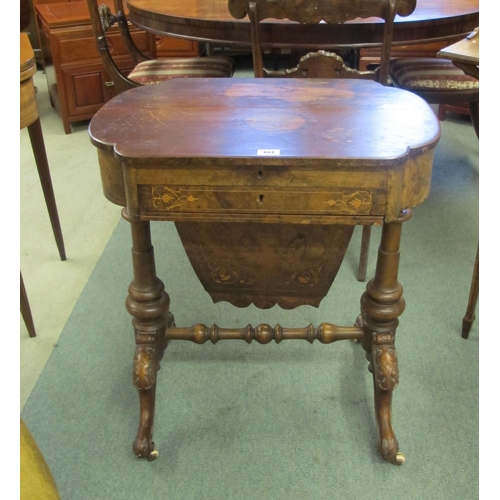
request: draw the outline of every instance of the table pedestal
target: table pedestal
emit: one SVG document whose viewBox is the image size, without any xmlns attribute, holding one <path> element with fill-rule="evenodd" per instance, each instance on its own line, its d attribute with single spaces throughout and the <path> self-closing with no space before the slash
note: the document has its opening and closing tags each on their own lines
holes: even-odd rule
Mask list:
<svg viewBox="0 0 500 500">
<path fill-rule="evenodd" d="M 404 463 L 405 457 L 399 450 L 399 445 L 392 428 L 391 405 L 393 391 L 399 383 L 399 374 L 395 343 L 395 336 L 399 317 L 404 311 L 403 289 L 397 279 L 399 263 L 399 251 L 402 223 L 410 217 L 410 211 L 406 211 L 396 220 L 383 226 L 375 276 L 367 285 L 366 291 L 361 298 L 361 313 L 353 327 L 345 327 L 324 323 L 316 327 L 310 325 L 303 328 L 289 328 L 279 325 L 258 324 L 255 328 L 250 325 L 244 328 L 220 328 L 216 325 L 208 326 L 200 324 L 185 328 L 176 327 L 173 316 L 169 310 L 170 300 L 163 283 L 157 276 L 149 223 L 131 218 L 124 209 L 123 217 L 131 223 L 133 245 L 132 249 L 134 278 L 129 287 L 129 293 L 126 303 L 128 312 L 133 316 L 136 344 L 134 359 L 134 384 L 139 392 L 140 406 L 140 424 L 133 447 L 136 456 L 153 460 L 157 458 L 158 453 L 152 440 L 152 432 L 154 419 L 157 372 L 169 340 L 187 340 L 200 344 L 210 340 L 214 344 L 221 340 L 236 339 L 266 344 L 274 340 L 278 343 L 290 339 L 303 339 L 311 343 L 315 340 L 325 344 L 347 339 L 361 341 L 369 362 L 369 369 L 373 376 L 375 401 L 375 410 L 379 432 L 379 450 L 384 459 L 398 465 Z"/>
</svg>

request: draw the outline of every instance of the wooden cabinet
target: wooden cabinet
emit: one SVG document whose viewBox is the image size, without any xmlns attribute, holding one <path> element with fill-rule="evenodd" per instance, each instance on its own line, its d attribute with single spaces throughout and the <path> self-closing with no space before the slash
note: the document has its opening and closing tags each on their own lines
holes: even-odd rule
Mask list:
<svg viewBox="0 0 500 500">
<path fill-rule="evenodd" d="M 47 79 L 51 102 L 61 116 L 65 133 L 71 133 L 71 123 L 91 119 L 101 106 L 116 94 L 110 78 L 102 65 L 90 22 L 86 0 L 33 0 L 35 9 L 39 42 L 42 55 L 42 63 Z M 198 43 L 188 40 L 154 36 L 131 25 L 130 32 L 139 49 L 151 57 L 189 57 L 198 55 Z M 107 32 L 112 55 L 118 67 L 127 75 L 135 65 L 127 50 L 116 25 Z M 113 0 L 100 0 L 107 4 L 114 13 Z"/>
<path fill-rule="evenodd" d="M 61 115 L 65 133 L 71 133 L 71 122 L 91 119 L 100 107 L 115 95 L 113 85 L 102 64 L 91 26 L 86 2 L 75 1 L 73 2 L 44 3 L 36 5 L 37 25 L 45 72 L 52 104 Z M 118 28 L 114 27 L 109 32 L 109 41 L 116 64 L 127 74 L 135 65 L 121 38 Z M 154 36 L 136 28 L 131 28 L 132 35 L 139 48 L 152 57 L 156 56 Z M 112 8 L 112 0 L 102 0 L 107 4 Z"/>
</svg>

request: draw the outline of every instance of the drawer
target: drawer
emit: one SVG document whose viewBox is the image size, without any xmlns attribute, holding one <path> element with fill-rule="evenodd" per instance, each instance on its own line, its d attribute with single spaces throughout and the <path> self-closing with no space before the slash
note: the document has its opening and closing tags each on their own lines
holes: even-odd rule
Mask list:
<svg viewBox="0 0 500 500">
<path fill-rule="evenodd" d="M 199 54 L 199 47 L 198 42 L 191 40 L 169 37 L 156 36 L 155 38 L 157 58 L 174 57 L 197 57 Z"/>
<path fill-rule="evenodd" d="M 385 213 L 387 197 L 386 174 L 367 169 L 346 169 L 308 168 L 267 164 L 259 161 L 252 165 L 192 165 L 184 167 L 177 165 L 164 165 L 158 168 L 145 167 L 131 170 L 126 175 L 134 186 L 132 198 L 136 200 L 138 211 L 142 214 L 163 217 L 176 213 L 231 214 L 301 214 L 367 216 L 379 216 Z"/>
<path fill-rule="evenodd" d="M 60 64 L 76 63 L 81 64 L 90 59 L 100 59 L 100 57 L 94 36 L 90 33 L 85 35 L 81 34 L 76 37 L 63 37 L 58 39 Z M 113 57 L 120 56 L 126 56 L 130 57 L 119 31 L 114 33 L 111 30 L 107 35 L 108 44 L 111 53 Z M 140 50 L 146 53 L 150 50 L 148 33 L 137 31 L 132 33 L 133 39 Z"/>
<path fill-rule="evenodd" d="M 385 189 L 387 181 L 386 173 L 369 167 L 349 169 L 340 167 L 333 171 L 329 168 L 305 167 L 300 164 L 295 166 L 293 160 L 284 159 L 278 164 L 266 163 L 253 159 L 247 160 L 241 159 L 237 163 L 224 166 L 217 161 L 213 163 L 207 159 L 203 164 L 193 161 L 186 162 L 186 166 L 177 160 L 163 160 L 159 162 L 157 167 L 142 166 L 133 173 L 136 184 L 158 184 L 192 186 L 224 186 L 228 187 L 241 186 L 246 186 L 258 188 L 265 187 L 274 187 L 278 188 L 295 187 L 299 188 L 312 187 L 344 188 L 350 187 L 368 186 L 372 189 Z"/>
<path fill-rule="evenodd" d="M 384 214 L 386 202 L 386 192 L 382 189 L 362 189 L 349 187 L 343 188 L 308 188 L 298 189 L 267 187 L 249 187 L 162 185 L 138 185 L 138 193 L 139 212 L 144 213 L 195 212 L 210 213 L 254 213 L 259 212 L 271 214 L 313 214 L 375 216 Z"/>
</svg>

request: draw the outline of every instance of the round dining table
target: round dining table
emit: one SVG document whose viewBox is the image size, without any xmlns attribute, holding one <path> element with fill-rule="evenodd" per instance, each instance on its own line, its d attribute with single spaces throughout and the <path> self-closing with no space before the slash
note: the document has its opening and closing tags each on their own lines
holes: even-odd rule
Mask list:
<svg viewBox="0 0 500 500">
<path fill-rule="evenodd" d="M 162 36 L 170 36 L 226 45 L 251 46 L 250 23 L 247 17 L 241 20 L 233 18 L 228 10 L 228 0 L 125 0 L 131 23 L 143 29 Z M 269 20 L 261 23 L 261 41 L 264 47 L 308 47 L 337 48 L 344 46 L 355 47 L 366 47 L 377 46 L 381 44 L 383 32 L 383 23 L 381 19 L 370 18 L 353 20 L 340 25 L 329 25 L 325 23 L 314 25 L 306 25 L 286 20 Z M 453 39 L 471 32 L 479 25 L 479 0 L 418 0 L 416 8 L 412 14 L 406 17 L 396 17 L 393 39 L 394 45 L 403 45 Z"/>
</svg>

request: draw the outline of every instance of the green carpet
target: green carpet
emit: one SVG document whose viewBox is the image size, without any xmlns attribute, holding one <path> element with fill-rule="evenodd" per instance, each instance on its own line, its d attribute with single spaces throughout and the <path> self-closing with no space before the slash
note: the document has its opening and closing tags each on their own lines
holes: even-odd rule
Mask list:
<svg viewBox="0 0 500 500">
<path fill-rule="evenodd" d="M 56 480 L 63 500 L 156 498 L 172 500 L 287 499 L 381 499 L 452 500 L 477 498 L 479 457 L 478 373 L 479 319 L 474 324 L 468 341 L 460 337 L 478 238 L 478 141 L 469 122 L 453 117 L 443 122 L 442 139 L 436 151 L 431 195 L 403 227 L 400 279 L 408 306 L 401 318 L 397 336 L 400 383 L 393 396 L 393 425 L 407 462 L 398 468 L 379 459 L 371 378 L 361 345 L 346 340 L 329 346 L 295 340 L 264 346 L 237 341 L 199 346 L 179 341 L 169 344 L 159 374 L 154 439 L 160 455 L 155 463 L 136 459 L 131 449 L 138 422 L 138 396 L 132 385 L 133 330 L 124 302 L 132 275 L 128 223 L 120 221 L 75 307 L 46 366 L 21 414 L 42 450 Z M 223 303 L 214 305 L 197 280 L 171 223 L 152 223 L 158 275 L 165 283 L 178 326 L 215 322 L 220 326 L 241 326 L 263 322 L 301 327 L 325 321 L 351 325 L 359 310 L 359 298 L 365 286 L 355 280 L 361 228 L 357 228 L 336 282 L 319 309 L 304 306 L 292 311 L 239 309 Z M 368 274 L 372 276 L 380 229 L 374 228 Z"/>
</svg>

